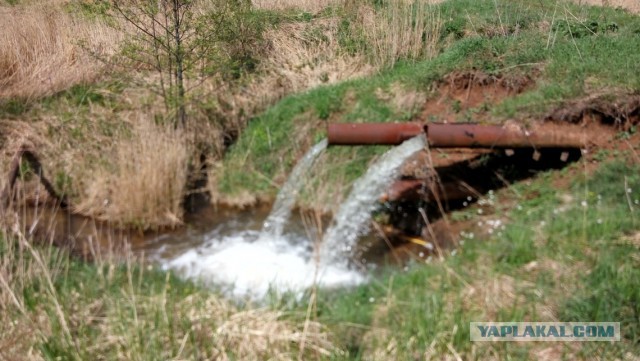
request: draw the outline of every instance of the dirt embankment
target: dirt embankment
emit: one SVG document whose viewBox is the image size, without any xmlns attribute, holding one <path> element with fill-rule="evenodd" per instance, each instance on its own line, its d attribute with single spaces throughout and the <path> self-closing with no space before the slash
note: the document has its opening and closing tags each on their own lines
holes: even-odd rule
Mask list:
<svg viewBox="0 0 640 361">
<path fill-rule="evenodd" d="M 638 137 L 620 139 L 620 134 L 632 135 L 640 121 L 640 95 L 621 94 L 617 96 L 595 95 L 562 104 L 540 119 L 527 121 L 530 132 L 573 133 L 585 140 L 586 149 L 555 149 L 541 150 L 529 149 L 500 151 L 467 149 L 432 149 L 418 154 L 408 161 L 402 171 L 402 179 L 394 184 L 385 196 L 389 202 L 389 227 L 384 228 L 385 237 L 398 246 L 388 257 L 390 261 L 423 258 L 427 255 L 456 245 L 462 232 L 473 232 L 477 221 L 452 221 L 447 214 L 473 205 L 478 210 L 478 219 L 484 219 L 491 213 L 493 192 L 534 176 L 537 172 L 563 168 L 578 160 L 584 160 L 587 172 L 597 167 L 596 159 L 601 152 L 614 154 L 635 149 L 639 142 Z M 475 73 L 453 73 L 441 81 L 433 98 L 426 101 L 418 120 L 455 122 L 473 109 L 474 120 L 490 118 L 488 110 L 505 100 L 532 88 L 536 80 L 529 78 L 496 77 Z M 501 225 L 491 218 L 492 227 Z M 488 226 L 475 231 L 482 233 Z"/>
<path fill-rule="evenodd" d="M 522 93 L 535 85 L 534 80 L 527 76 L 501 76 L 491 75 L 477 71 L 472 72 L 456 72 L 448 75 L 437 84 L 436 96 L 426 101 L 419 117 L 421 121 L 455 122 L 459 117 L 464 117 L 466 113 L 472 110 L 475 120 L 488 114 L 489 109 L 508 98 Z"/>
<path fill-rule="evenodd" d="M 206 95 L 208 103 L 190 113 L 191 128 L 184 130 L 176 130 L 159 123 L 165 105 L 145 84 L 150 84 L 158 75 L 141 68 L 120 69 L 106 60 L 120 51 L 124 35 L 104 22 L 69 11 L 64 2 L 50 0 L 42 3 L 28 2 L 10 6 L 0 5 L 0 78 L 0 151 L 6 156 L 0 159 L 0 190 L 4 187 L 11 160 L 21 147 L 26 145 L 37 153 L 45 172 L 58 192 L 66 194 L 74 212 L 125 227 L 153 228 L 172 227 L 183 223 L 182 198 L 185 192 L 213 191 L 216 186 L 210 182 L 195 189 L 190 184 L 202 179 L 202 173 L 213 179 L 218 168 L 216 163 L 251 118 L 284 96 L 324 84 L 330 84 L 368 75 L 376 70 L 362 55 L 342 53 L 338 43 L 339 17 L 323 16 L 309 20 L 288 22 L 264 30 L 264 47 L 258 67 L 250 76 L 236 84 L 213 77 L 199 85 L 198 91 Z M 265 8 L 274 9 L 295 2 L 270 0 L 260 2 Z M 301 5 L 326 6 L 329 2 L 317 3 L 311 1 Z M 103 63 L 109 63 L 108 72 Z"/>
</svg>

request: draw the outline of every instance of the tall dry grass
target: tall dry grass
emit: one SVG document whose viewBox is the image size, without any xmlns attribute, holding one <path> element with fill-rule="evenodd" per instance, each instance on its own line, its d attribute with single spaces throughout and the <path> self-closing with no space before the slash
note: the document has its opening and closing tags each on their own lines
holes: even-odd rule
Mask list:
<svg viewBox="0 0 640 361">
<path fill-rule="evenodd" d="M 256 8 L 270 10 L 280 10 L 295 9 L 310 12 L 318 12 L 329 6 L 342 3 L 346 0 L 253 0 L 252 3 Z"/>
<path fill-rule="evenodd" d="M 287 24 L 277 29 L 269 31 L 265 37 L 269 40 L 272 48 L 264 62 L 264 71 L 284 90 L 288 92 L 299 92 L 323 84 L 331 84 L 354 78 L 369 75 L 375 70 L 366 63 L 365 55 L 352 55 L 346 54 L 342 51 L 338 39 L 339 18 L 327 18 L 317 20 L 310 23 L 297 23 Z"/>
<path fill-rule="evenodd" d="M 587 5 L 594 5 L 601 6 L 618 7 L 623 8 L 635 13 L 640 13 L 640 1 L 636 0 L 572 0 L 578 4 Z"/>
<path fill-rule="evenodd" d="M 59 6 L 54 6 L 50 3 L 31 4 L 22 6 L 0 6 L 0 97 L 39 97 L 53 94 L 78 83 L 92 81 L 100 73 L 101 64 L 88 54 L 92 52 L 105 55 L 113 52 L 121 37 L 105 24 L 98 21 L 89 21 L 75 17 L 67 13 Z"/>
<path fill-rule="evenodd" d="M 70 334 L 64 314 L 61 310 L 61 304 L 57 299 L 49 305 L 55 314 L 48 316 L 43 308 L 29 308 L 29 297 L 41 297 L 48 300 L 50 296 L 55 296 L 56 292 L 54 285 L 54 279 L 63 272 L 63 265 L 61 260 L 60 253 L 57 249 L 48 247 L 43 249 L 33 246 L 26 236 L 25 230 L 34 229 L 20 224 L 18 212 L 0 210 L 2 217 L 0 221 L 0 311 L 0 360 L 40 360 L 45 358 L 34 347 L 52 327 L 54 321 L 66 326 L 62 328 L 63 338 L 68 339 Z M 33 289 L 35 283 L 41 285 L 40 294 L 34 294 Z"/>
<path fill-rule="evenodd" d="M 136 257 L 129 251 L 119 258 L 98 258 L 92 266 L 82 266 L 58 249 L 46 246 L 36 246 L 28 231 L 33 226 L 19 223 L 19 209 L 0 226 L 0 334 L 0 360 L 32 360 L 55 359 L 84 360 L 95 359 L 144 360 L 150 359 L 283 360 L 306 359 L 323 359 L 339 351 L 334 344 L 331 335 L 323 325 L 315 321 L 285 313 L 277 309 L 246 306 L 241 309 L 208 290 L 189 287 L 182 289 L 171 280 L 169 274 L 163 279 L 148 273 L 147 268 L 139 267 Z"/>
<path fill-rule="evenodd" d="M 373 65 L 379 68 L 391 67 L 400 59 L 418 60 L 431 58 L 437 54 L 440 32 L 443 22 L 437 9 L 433 4 L 440 0 L 399 0 L 390 2 L 386 6 L 376 10 L 370 7 L 363 6 L 358 10 L 364 33 L 371 47 Z"/>
<path fill-rule="evenodd" d="M 89 181 L 82 202 L 76 206 L 77 211 L 123 226 L 156 227 L 172 227 L 182 223 L 182 204 L 189 171 L 188 166 L 191 149 L 185 132 L 166 125 L 157 125 L 147 116 L 139 115 L 132 123 L 132 137 L 121 137 L 114 140 L 112 161 L 110 165 L 99 168 Z"/>
</svg>

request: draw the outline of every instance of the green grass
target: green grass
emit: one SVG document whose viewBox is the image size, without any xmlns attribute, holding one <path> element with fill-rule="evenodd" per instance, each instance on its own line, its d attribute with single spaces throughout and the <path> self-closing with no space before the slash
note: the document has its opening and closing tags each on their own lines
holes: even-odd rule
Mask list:
<svg viewBox="0 0 640 361">
<path fill-rule="evenodd" d="M 478 236 L 466 239 L 462 246 L 442 260 L 412 264 L 404 271 L 387 267 L 369 283 L 350 290 L 320 290 L 313 318 L 325 324 L 341 351 L 328 358 L 336 360 L 355 360 L 371 357 L 375 351 L 384 358 L 409 359 L 431 352 L 436 358 L 455 352 L 467 360 L 473 352 L 478 360 L 497 353 L 502 358 L 527 359 L 548 345 L 536 343 L 469 343 L 469 321 L 614 321 L 621 322 L 623 342 L 610 344 L 559 344 L 559 351 L 568 358 L 614 358 L 639 352 L 640 246 L 630 240 L 638 229 L 636 198 L 640 198 L 640 167 L 627 161 L 623 152 L 620 160 L 605 162 L 595 174 L 585 176 L 579 163 L 564 172 L 544 172 L 530 181 L 496 193 L 493 212 L 485 212 L 486 217 L 504 219 L 505 229 L 491 235 L 472 229 Z M 46 359 L 91 359 L 99 349 L 107 358 L 119 351 L 146 356 L 142 359 L 167 358 L 183 349 L 183 357 L 193 359 L 214 356 L 206 351 L 208 339 L 201 334 L 185 336 L 199 324 L 186 316 L 195 309 L 210 307 L 207 301 L 216 295 L 212 292 L 163 272 L 144 270 L 140 267 L 105 263 L 89 264 L 55 254 L 50 258 L 54 276 L 54 294 L 72 330 L 71 338 L 66 335 L 44 279 L 35 278 L 25 284 L 21 298 L 31 314 L 47 314 L 51 332 L 40 337 L 37 348 Z M 268 308 L 284 311 L 286 319 L 302 323 L 309 299 L 290 296 L 270 301 Z M 566 175 L 576 179 L 572 188 L 559 192 L 554 183 Z M 95 347 L 107 335 L 123 341 L 114 349 Z M 7 256 L 6 242 L 1 242 L 0 258 Z M 208 331 L 220 326 L 213 319 Z M 13 309 L 13 319 L 22 319 Z"/>
<path fill-rule="evenodd" d="M 46 359 L 90 359 L 94 357 L 91 345 L 100 342 L 101 337 L 121 335 L 129 339 L 124 340 L 129 353 L 137 350 L 148 350 L 147 360 L 161 358 L 165 355 L 176 354 L 181 345 L 175 334 L 193 326 L 188 320 L 176 316 L 175 312 L 180 312 L 179 303 L 185 298 L 192 297 L 200 299 L 206 297 L 206 293 L 189 282 L 182 281 L 173 276 L 157 271 L 144 271 L 135 265 L 131 270 L 124 265 L 115 267 L 110 278 L 104 276 L 105 269 L 72 260 L 65 265 L 63 277 L 57 277 L 55 284 L 58 301 L 63 306 L 63 311 L 73 321 L 74 310 L 88 307 L 98 299 L 101 303 L 98 310 L 83 310 L 84 312 L 99 311 L 91 317 L 101 316 L 112 320 L 116 324 L 110 330 L 114 335 L 105 334 L 104 325 L 90 320 L 76 320 L 73 331 L 73 343 L 75 347 L 71 347 L 69 339 L 64 337 L 62 326 L 58 321 L 53 324 L 54 333 L 45 339 L 39 347 Z M 38 304 L 33 298 L 43 297 L 36 289 L 25 292 L 32 299 L 33 307 L 44 306 L 52 320 L 57 320 L 56 312 L 51 303 Z M 160 298 L 151 302 L 144 300 L 164 296 L 164 305 Z M 135 297 L 143 298 L 137 303 Z"/>
<path fill-rule="evenodd" d="M 228 301 L 215 291 L 178 278 L 172 274 L 134 263 L 111 260 L 90 263 L 71 257 L 55 248 L 41 247 L 26 247 L 18 242 L 0 236 L 0 259 L 3 275 L 3 292 L 12 291 L 11 299 L 6 293 L 1 296 L 0 338 L 4 345 L 0 352 L 0 359 L 22 359 L 26 354 L 37 355 L 46 360 L 61 360 L 126 359 L 130 360 L 203 359 L 268 359 L 281 355 L 298 355 L 304 320 L 304 310 L 282 312 L 280 307 L 257 307 L 251 304 L 239 305 Z M 314 335 L 306 339 L 306 351 L 300 354 L 306 359 L 319 359 L 314 349 Z M 36 257 L 43 260 L 43 265 L 36 261 Z"/>
<path fill-rule="evenodd" d="M 570 100 L 601 93 L 625 94 L 640 92 L 640 79 L 635 60 L 640 51 L 640 18 L 620 10 L 558 4 L 554 1 L 514 1 L 508 2 L 452 0 L 439 5 L 444 24 L 441 36 L 442 50 L 434 59 L 418 62 L 403 62 L 374 76 L 317 88 L 304 93 L 288 96 L 252 121 L 225 157 L 224 173 L 219 183 L 221 192 L 228 194 L 250 193 L 271 196 L 278 190 L 272 179 L 283 179 L 311 143 L 323 137 L 325 125 L 329 122 L 385 122 L 412 120 L 420 109 L 398 109 L 379 98 L 379 91 L 393 93 L 392 85 L 400 85 L 402 89 L 430 94 L 433 84 L 451 72 L 477 71 L 502 76 L 529 76 L 535 80 L 535 86 L 524 93 L 488 107 L 488 114 L 478 120 L 472 113 L 460 115 L 476 122 L 499 122 L 513 118 L 523 120 L 539 118 Z M 332 187 L 341 190 L 363 172 L 371 158 L 385 150 L 380 148 L 373 151 L 363 148 L 354 150 L 330 149 L 327 163 L 350 162 L 347 166 L 330 171 L 336 181 L 328 180 Z M 359 51 L 367 51 L 364 45 Z"/>
<path fill-rule="evenodd" d="M 575 352 L 568 344 L 559 346 L 563 353 L 589 358 L 595 355 L 605 358 L 620 357 L 627 353 L 639 353 L 640 321 L 639 311 L 640 284 L 639 269 L 640 245 L 621 240 L 636 231 L 640 225 L 629 209 L 624 181 L 625 177 L 632 197 L 640 197 L 640 168 L 621 160 L 605 165 L 592 176 L 577 182 L 573 190 L 568 191 L 574 200 L 567 205 L 551 182 L 558 179 L 553 173 L 543 173 L 528 184 L 516 185 L 518 208 L 502 214 L 499 205 L 504 201 L 514 201 L 514 192 L 508 190 L 497 193 L 495 213 L 488 217 L 506 217 L 506 229 L 500 233 L 467 239 L 462 247 L 442 261 L 414 265 L 404 272 L 391 269 L 382 277 L 353 291 L 327 292 L 320 297 L 318 318 L 341 334 L 351 352 L 345 359 L 357 359 L 376 350 L 394 350 L 386 357 L 398 359 L 408 359 L 423 353 L 433 346 L 437 357 L 451 353 L 450 349 L 467 356 L 475 345 L 478 360 L 498 351 L 502 358 L 530 359 L 530 353 L 540 349 L 540 343 L 522 343 L 472 344 L 469 340 L 469 321 L 553 321 L 541 306 L 551 307 L 553 316 L 562 321 L 621 321 L 623 341 L 615 344 L 580 344 Z M 586 193 L 588 200 L 587 208 L 581 205 Z M 385 330 L 376 339 L 374 330 Z M 580 179 L 579 167 L 573 170 Z M 633 205 L 634 213 L 640 209 L 637 205 Z"/>
<path fill-rule="evenodd" d="M 365 359 L 378 351 L 383 359 L 419 359 L 431 353 L 435 359 L 458 353 L 465 359 L 498 356 L 505 359 L 528 359 L 547 344 L 470 344 L 469 321 L 620 321 L 624 341 L 613 344 L 558 345 L 564 357 L 611 359 L 640 354 L 640 246 L 637 239 L 640 191 L 640 168 L 626 160 L 627 153 L 617 153 L 619 160 L 604 165 L 593 175 L 584 175 L 580 163 L 559 174 L 548 172 L 498 193 L 494 211 L 484 217 L 504 219 L 505 229 L 488 236 L 475 228 L 476 237 L 464 239 L 464 244 L 442 260 L 411 264 L 405 271 L 387 267 L 368 284 L 349 290 L 320 290 L 313 318 L 324 324 L 341 350 L 327 359 Z M 527 75 L 536 79 L 535 88 L 490 108 L 482 122 L 500 122 L 509 118 L 536 118 L 567 101 L 596 93 L 639 93 L 640 79 L 636 61 L 640 52 L 640 18 L 620 10 L 567 6 L 549 0 L 531 1 L 450 0 L 439 6 L 444 23 L 439 56 L 427 61 L 402 62 L 371 77 L 318 88 L 286 97 L 252 121 L 226 156 L 219 189 L 227 194 L 273 195 L 301 155 L 324 136 L 324 125 L 334 121 L 356 122 L 410 120 L 419 109 L 400 109 L 378 97 L 399 89 L 429 94 L 434 83 L 454 71 L 479 71 L 500 76 Z M 219 295 L 194 283 L 182 281 L 168 273 L 115 262 L 85 263 L 53 248 L 36 248 L 47 257 L 47 271 L 40 270 L 23 247 L 0 236 L 0 272 L 17 277 L 10 284 L 26 311 L 26 316 L 10 301 L 2 305 L 0 334 L 13 336 L 12 323 L 36 332 L 32 342 L 24 335 L 25 351 L 33 349 L 47 359 L 148 359 L 237 357 L 233 349 L 217 355 L 210 344 L 225 341 L 217 330 L 224 321 L 252 305 L 217 306 Z M 68 135 L 71 148 L 95 131 L 107 137 L 125 131 L 119 123 L 92 119 L 89 109 L 94 103 L 108 108 L 123 107 L 111 95 L 123 89 L 117 84 L 80 85 L 37 103 L 11 99 L 0 104 L 0 117 L 12 119 L 57 113 L 61 121 L 48 131 L 51 138 Z M 329 148 L 307 195 L 322 187 L 339 193 L 366 170 L 369 160 L 385 151 L 385 147 Z M 273 299 L 265 309 L 285 310 L 282 320 L 300 323 L 307 311 L 306 299 Z M 346 53 L 367 51 L 367 44 L 344 23 L 340 41 Z M 283 20 L 274 14 L 274 21 L 310 21 L 313 17 L 337 14 L 332 11 L 320 14 L 287 14 Z M 475 219 L 478 213 L 472 208 L 451 214 L 453 220 Z M 573 177 L 571 189 L 558 189 L 554 182 L 560 177 Z M 55 176 L 59 187 L 69 187 L 70 177 L 62 171 Z M 297 343 L 284 348 L 297 355 Z M 83 8 L 77 11 L 100 12 L 101 8 Z M 604 150 L 597 160 L 610 158 Z M 49 271 L 53 287 L 46 282 Z"/>
</svg>

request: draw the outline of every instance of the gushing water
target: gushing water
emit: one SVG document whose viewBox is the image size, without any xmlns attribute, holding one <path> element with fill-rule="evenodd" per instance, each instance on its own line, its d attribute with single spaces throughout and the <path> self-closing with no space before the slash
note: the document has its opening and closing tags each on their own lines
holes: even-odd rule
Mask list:
<svg viewBox="0 0 640 361">
<path fill-rule="evenodd" d="M 364 281 L 364 276 L 358 272 L 345 267 L 330 265 L 320 267 L 313 259 L 313 256 L 306 246 L 310 241 L 303 236 L 294 234 L 286 234 L 286 242 L 259 239 L 259 231 L 240 230 L 233 234 L 211 234 L 200 247 L 189 249 L 175 257 L 162 261 L 164 268 L 178 270 L 184 277 L 198 279 L 206 283 L 219 287 L 228 294 L 238 298 L 249 297 L 258 300 L 264 298 L 271 289 L 277 292 L 290 291 L 302 296 L 302 292 L 315 284 L 331 287 L 355 285 Z"/>
<path fill-rule="evenodd" d="M 292 215 L 292 210 L 305 177 L 318 157 L 327 148 L 327 141 L 323 140 L 308 151 L 295 167 L 285 184 L 280 191 L 271 212 L 264 222 L 260 231 L 253 229 L 247 225 L 237 224 L 230 229 L 222 231 L 217 228 L 205 236 L 204 242 L 198 248 L 191 248 L 167 259 L 161 259 L 164 268 L 179 270 L 185 277 L 196 278 L 221 286 L 234 296 L 260 298 L 264 297 L 270 289 L 298 292 L 317 284 L 328 286 L 341 286 L 357 284 L 364 280 L 364 275 L 342 266 L 326 265 L 320 266 L 314 259 L 310 240 L 305 233 L 290 229 L 284 230 Z M 166 249 L 161 251 L 168 253 Z"/>
<path fill-rule="evenodd" d="M 284 227 L 290 218 L 298 193 L 306 178 L 305 175 L 309 172 L 315 161 L 319 156 L 327 147 L 328 141 L 324 139 L 309 150 L 294 168 L 288 179 L 279 192 L 272 209 L 263 226 L 261 238 L 268 239 L 268 238 L 275 239 L 281 238 L 283 233 Z"/>
<path fill-rule="evenodd" d="M 363 233 L 367 232 L 372 213 L 375 209 L 379 198 L 391 181 L 395 178 L 400 167 L 407 158 L 425 147 L 426 141 L 424 134 L 403 142 L 400 146 L 390 149 L 371 166 L 364 175 L 355 182 L 349 195 L 339 208 L 332 225 L 325 234 L 320 255 L 323 264 L 347 264 L 358 239 Z"/>
<path fill-rule="evenodd" d="M 272 211 L 261 226 L 246 220 L 235 222 L 224 222 L 224 227 L 217 227 L 202 237 L 198 246 L 185 249 L 179 241 L 174 247 L 180 250 L 176 253 L 169 249 L 160 249 L 158 257 L 164 268 L 177 270 L 187 277 L 200 279 L 222 287 L 234 296 L 260 298 L 264 297 L 270 289 L 300 292 L 316 284 L 329 287 L 355 285 L 367 279 L 361 272 L 349 268 L 349 260 L 358 238 L 366 229 L 378 198 L 396 174 L 403 161 L 425 145 L 424 136 L 410 140 L 384 154 L 353 186 L 351 193 L 336 214 L 333 224 L 324 237 L 318 264 L 311 246 L 313 242 L 305 232 L 293 227 L 285 227 L 292 216 L 292 212 L 300 187 L 304 184 L 305 176 L 317 158 L 328 145 L 324 140 L 312 148 L 296 166 L 278 195 Z"/>
</svg>

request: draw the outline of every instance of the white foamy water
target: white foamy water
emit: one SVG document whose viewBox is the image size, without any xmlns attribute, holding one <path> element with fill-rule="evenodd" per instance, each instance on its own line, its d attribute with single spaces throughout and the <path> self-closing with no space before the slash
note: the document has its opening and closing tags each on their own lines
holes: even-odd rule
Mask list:
<svg viewBox="0 0 640 361">
<path fill-rule="evenodd" d="M 350 252 L 360 234 L 367 230 L 368 223 L 379 197 L 396 174 L 403 161 L 425 145 L 424 136 L 408 141 L 384 154 L 353 187 L 350 195 L 340 209 L 323 241 L 319 263 L 314 256 L 313 245 L 306 232 L 285 227 L 290 218 L 300 188 L 309 169 L 327 145 L 325 140 L 311 149 L 294 169 L 289 179 L 280 192 L 272 211 L 263 224 L 262 230 L 252 229 L 247 223 L 226 221 L 224 225 L 229 227 L 217 227 L 202 237 L 201 243 L 186 250 L 179 243 L 169 246 L 179 250 L 178 254 L 165 248 L 158 251 L 158 258 L 164 269 L 175 270 L 184 276 L 222 287 L 229 294 L 237 298 L 249 297 L 255 299 L 261 299 L 272 289 L 282 292 L 288 291 L 301 295 L 303 291 L 314 285 L 329 287 L 353 286 L 366 281 L 366 275 L 349 267 Z"/>
<path fill-rule="evenodd" d="M 305 175 L 309 172 L 315 161 L 318 157 L 327 147 L 328 141 L 324 139 L 309 150 L 293 169 L 286 182 L 280 190 L 270 213 L 264 223 L 262 237 L 267 238 L 278 238 L 282 236 L 286 222 L 290 219 L 292 210 L 295 204 L 299 190 L 306 179 Z"/>
<path fill-rule="evenodd" d="M 347 199 L 343 202 L 334 218 L 332 225 L 323 238 L 322 248 L 320 253 L 323 264 L 347 264 L 359 237 L 368 231 L 372 213 L 376 208 L 381 195 L 397 175 L 399 169 L 405 160 L 425 147 L 426 141 L 424 135 L 419 135 L 389 150 L 382 156 L 368 169 L 366 173 L 353 184 L 352 189 Z"/>
<path fill-rule="evenodd" d="M 230 232 L 213 232 L 205 237 L 205 242 L 201 247 L 190 249 L 176 257 L 164 262 L 164 268 L 177 270 L 186 277 L 197 279 L 222 286 L 232 295 L 239 298 L 247 296 L 255 299 L 264 297 L 270 289 L 300 293 L 315 284 L 327 287 L 347 286 L 361 283 L 364 279 L 363 275 L 346 267 L 338 267 L 330 265 L 320 268 L 313 256 L 312 243 L 307 237 L 293 233 L 285 234 L 284 229 L 290 219 L 299 191 L 315 161 L 327 146 L 327 140 L 323 140 L 310 149 L 294 168 L 288 179 L 279 192 L 271 212 L 264 222 L 261 232 L 240 229 Z"/>
<path fill-rule="evenodd" d="M 279 292 L 288 291 L 301 295 L 303 291 L 311 287 L 315 284 L 326 287 L 334 287 L 355 285 L 363 282 L 365 278 L 360 272 L 343 267 L 330 265 L 319 269 L 308 246 L 310 241 L 303 238 L 266 240 L 260 237 L 260 231 L 244 231 L 231 236 L 227 236 L 220 239 L 210 239 L 201 247 L 189 250 L 164 264 L 164 268 L 176 270 L 186 277 L 221 286 L 229 294 L 237 298 L 249 297 L 255 299 L 263 298 L 271 288 Z"/>
</svg>

